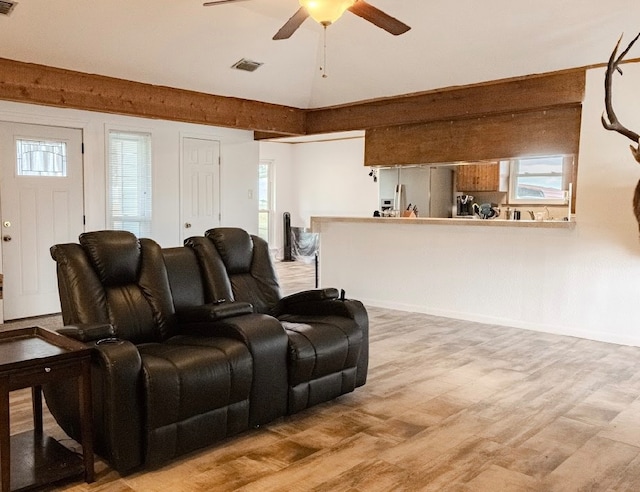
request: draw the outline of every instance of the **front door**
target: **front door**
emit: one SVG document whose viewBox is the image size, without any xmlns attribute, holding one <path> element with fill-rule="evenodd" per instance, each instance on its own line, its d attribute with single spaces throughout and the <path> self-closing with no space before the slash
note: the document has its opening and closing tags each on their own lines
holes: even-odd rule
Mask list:
<svg viewBox="0 0 640 492">
<path fill-rule="evenodd" d="M 191 236 L 202 236 L 206 230 L 220 226 L 220 141 L 186 137 L 182 139 L 183 147 L 183 160 L 181 195 L 182 207 L 182 216 L 181 239 L 183 240 Z"/>
<path fill-rule="evenodd" d="M 47 126 L 8 123 L 0 123 L 0 167 L 2 178 L 0 189 L 2 260 L 4 279 L 4 293 L 3 311 L 4 319 L 8 320 L 59 312 L 60 308 L 54 261 L 50 258 L 49 248 L 56 243 L 77 242 L 79 234 L 83 232 L 82 130 Z"/>
</svg>

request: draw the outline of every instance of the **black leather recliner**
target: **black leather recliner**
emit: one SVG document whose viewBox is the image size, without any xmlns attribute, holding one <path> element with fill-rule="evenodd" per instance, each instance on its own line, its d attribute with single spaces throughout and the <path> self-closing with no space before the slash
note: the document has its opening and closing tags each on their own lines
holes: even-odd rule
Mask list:
<svg viewBox="0 0 640 492">
<path fill-rule="evenodd" d="M 64 327 L 58 331 L 92 346 L 92 379 L 93 423 L 96 452 L 122 475 L 141 467 L 153 467 L 228 436 L 344 394 L 365 383 L 368 360 L 368 322 L 366 310 L 358 301 L 340 299 L 336 289 L 319 289 L 282 297 L 266 243 L 240 229 L 224 228 L 209 231 L 208 236 L 186 240 L 188 247 L 161 249 L 158 244 L 123 231 L 101 231 L 82 234 L 78 244 L 61 244 L 50 249 L 56 263 Z M 76 399 L 77 385 L 72 382 L 46 385 L 44 391 L 48 407 L 60 426 L 76 441 L 80 436 L 78 410 L 67 403 Z"/>
<path fill-rule="evenodd" d="M 340 293 L 333 288 L 312 290 L 282 297 L 276 273 L 265 241 L 238 228 L 215 228 L 206 232 L 205 236 L 186 239 L 185 245 L 193 248 L 200 262 L 205 286 L 205 300 L 210 303 L 222 300 L 250 303 L 256 312 L 273 315 L 282 323 L 288 338 L 288 412 L 293 413 L 352 391 L 366 382 L 368 363 L 368 319 L 366 310 L 359 301 L 340 298 Z"/>
<path fill-rule="evenodd" d="M 65 327 L 60 332 L 84 341 L 93 347 L 92 374 L 93 420 L 96 452 L 103 457 L 119 472 L 126 473 L 140 466 L 155 466 L 173 458 L 247 429 L 250 424 L 250 397 L 254 379 L 253 359 L 246 345 L 236 336 L 212 331 L 203 343 L 202 336 L 190 335 L 176 313 L 161 248 L 152 240 L 140 239 L 125 231 L 101 231 L 81 234 L 79 244 L 54 245 L 50 251 L 57 264 L 59 290 Z M 44 387 L 47 406 L 62 428 L 73 438 L 79 439 L 77 410 L 68 403 L 76 385 L 57 384 Z"/>
</svg>

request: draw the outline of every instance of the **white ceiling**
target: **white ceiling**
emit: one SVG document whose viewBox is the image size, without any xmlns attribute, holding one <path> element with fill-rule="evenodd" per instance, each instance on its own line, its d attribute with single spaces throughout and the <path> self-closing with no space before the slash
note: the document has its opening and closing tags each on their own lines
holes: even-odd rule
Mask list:
<svg viewBox="0 0 640 492">
<path fill-rule="evenodd" d="M 367 0 L 373 5 L 413 27 L 407 34 L 395 37 L 349 12 L 327 30 L 327 78 L 322 78 L 319 68 L 323 54 L 322 28 L 309 18 L 289 40 L 271 41 L 272 36 L 298 8 L 298 0 L 255 0 L 204 8 L 201 0 L 20 0 L 11 16 L 0 16 L 0 57 L 161 85 L 281 104 L 300 108 L 321 107 L 350 102 L 602 63 L 606 61 L 618 37 L 624 32 L 626 42 L 640 30 L 640 2 L 636 0 L 545 0 L 525 1 L 503 0 Z M 265 63 L 254 73 L 231 70 L 231 65 L 243 57 Z M 640 45 L 629 54 L 630 58 L 640 57 Z"/>
</svg>

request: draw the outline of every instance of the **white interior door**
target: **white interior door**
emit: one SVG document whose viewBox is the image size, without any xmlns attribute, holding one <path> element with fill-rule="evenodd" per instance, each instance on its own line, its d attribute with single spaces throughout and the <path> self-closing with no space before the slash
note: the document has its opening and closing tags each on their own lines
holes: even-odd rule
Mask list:
<svg viewBox="0 0 640 492">
<path fill-rule="evenodd" d="M 84 227 L 82 159 L 82 131 L 78 129 L 7 123 L 0 123 L 0 152 L 2 179 L 0 186 L 0 203 L 2 215 L 2 259 L 4 278 L 4 292 L 3 311 L 4 319 L 8 320 L 58 312 L 60 308 L 54 261 L 50 258 L 49 248 L 56 243 L 76 242 Z"/>
<path fill-rule="evenodd" d="M 181 238 L 183 240 L 190 236 L 203 235 L 206 230 L 220 226 L 220 141 L 197 138 L 184 137 L 182 140 L 183 156 L 182 182 L 181 186 L 182 218 Z"/>
</svg>

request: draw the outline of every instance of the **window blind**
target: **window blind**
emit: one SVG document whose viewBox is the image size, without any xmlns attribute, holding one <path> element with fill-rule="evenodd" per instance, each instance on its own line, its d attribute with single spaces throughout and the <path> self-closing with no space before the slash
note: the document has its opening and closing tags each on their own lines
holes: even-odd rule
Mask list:
<svg viewBox="0 0 640 492">
<path fill-rule="evenodd" d="M 152 204 L 151 153 L 151 134 L 114 131 L 109 131 L 108 138 L 108 226 L 112 229 L 129 231 L 139 237 L 147 237 L 151 235 Z"/>
</svg>

